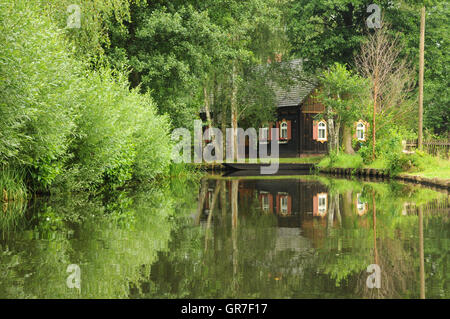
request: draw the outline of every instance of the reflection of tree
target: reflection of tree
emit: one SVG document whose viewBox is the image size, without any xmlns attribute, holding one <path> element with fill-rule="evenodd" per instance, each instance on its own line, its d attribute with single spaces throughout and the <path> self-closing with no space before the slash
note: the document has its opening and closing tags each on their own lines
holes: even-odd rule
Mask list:
<svg viewBox="0 0 450 319">
<path fill-rule="evenodd" d="M 423 279 L 419 280 L 419 261 L 423 260 L 416 248 L 420 246 L 410 240 L 411 237 L 421 237 L 420 230 L 417 226 L 418 216 L 405 216 L 401 214 L 403 201 L 402 196 L 407 196 L 408 201 L 415 201 L 415 197 L 422 201 L 427 191 L 412 189 L 406 189 L 395 184 L 379 184 L 369 183 L 365 184 L 362 194 L 366 202 L 368 195 L 372 197 L 371 214 L 360 216 L 353 209 L 351 202 L 354 197 L 349 190 L 344 188 L 340 181 L 338 190 L 343 193 L 342 207 L 344 211 L 344 218 L 342 227 L 329 228 L 333 219 L 329 216 L 336 213 L 336 205 L 332 204 L 332 185 L 329 189 L 330 199 L 328 221 L 328 235 L 324 243 L 318 251 L 318 267 L 324 273 L 335 279 L 337 285 L 353 286 L 357 296 L 372 298 L 396 298 L 408 296 L 418 297 L 419 291 L 419 282 L 424 287 Z M 367 266 L 373 263 L 378 264 L 381 268 L 381 289 L 369 289 L 366 285 L 366 280 L 369 275 L 366 271 Z M 355 222 L 366 220 L 368 223 Z M 425 272 L 421 272 L 423 276 Z"/>
<path fill-rule="evenodd" d="M 239 289 L 238 284 L 239 280 L 238 275 L 238 220 L 238 202 L 239 180 L 232 180 L 231 185 L 231 207 L 232 212 L 231 216 L 232 220 L 232 244 L 233 250 L 232 254 L 233 268 L 233 291 L 234 295 L 237 295 L 237 290 Z"/>
<path fill-rule="evenodd" d="M 156 261 L 158 251 L 166 250 L 174 224 L 175 202 L 176 194 L 163 185 L 157 187 L 153 186 L 148 189 L 141 189 L 131 197 L 123 192 L 111 193 L 109 198 L 86 198 L 82 196 L 53 197 L 41 203 L 35 203 L 31 217 L 32 221 L 27 223 L 23 229 L 17 228 L 13 237 L 0 246 L 0 274 L 1 297 L 8 298 L 27 297 L 50 298 L 124 298 L 129 297 L 133 287 L 138 287 L 143 278 L 149 278 L 150 265 Z M 67 266 L 74 263 L 81 267 L 81 294 L 75 289 L 70 289 L 66 287 Z M 182 207 L 181 200 L 177 199 L 177 207 Z M 3 289 L 4 285 L 11 289 Z"/>
</svg>

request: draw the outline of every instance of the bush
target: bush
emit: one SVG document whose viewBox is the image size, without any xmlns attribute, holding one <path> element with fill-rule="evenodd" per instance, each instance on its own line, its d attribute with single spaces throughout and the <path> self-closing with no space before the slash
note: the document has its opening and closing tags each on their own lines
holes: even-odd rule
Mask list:
<svg viewBox="0 0 450 319">
<path fill-rule="evenodd" d="M 76 59 L 70 50 L 61 30 L 57 29 L 47 16 L 25 1 L 15 1 L 10 3 L 0 3 L 0 116 L 0 164 L 19 168 L 24 174 L 26 181 L 36 189 L 47 189 L 54 183 L 77 189 L 95 189 L 106 184 L 115 187 L 122 185 L 133 177 L 143 180 L 167 173 L 169 167 L 171 145 L 168 133 L 170 124 L 166 117 L 157 115 L 155 105 L 149 95 L 142 95 L 135 91 L 130 92 L 126 74 L 111 71 L 108 67 L 99 67 L 93 72 L 82 62 Z"/>
</svg>

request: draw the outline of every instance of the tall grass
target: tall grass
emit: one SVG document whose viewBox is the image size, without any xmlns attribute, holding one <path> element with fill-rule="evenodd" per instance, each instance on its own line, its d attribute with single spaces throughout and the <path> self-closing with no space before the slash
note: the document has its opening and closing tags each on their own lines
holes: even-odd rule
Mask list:
<svg viewBox="0 0 450 319">
<path fill-rule="evenodd" d="M 17 169 L 8 168 L 7 166 L 3 166 L 0 170 L 0 186 L 1 196 L 0 201 L 4 202 L 17 201 L 22 201 L 26 200 L 27 196 L 27 189 L 24 180 L 24 173 Z"/>
</svg>

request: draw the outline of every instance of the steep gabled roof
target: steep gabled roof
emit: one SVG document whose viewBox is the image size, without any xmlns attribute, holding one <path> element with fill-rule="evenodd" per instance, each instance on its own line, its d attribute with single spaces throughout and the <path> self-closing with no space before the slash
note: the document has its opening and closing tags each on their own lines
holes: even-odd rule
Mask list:
<svg viewBox="0 0 450 319">
<path fill-rule="evenodd" d="M 270 85 L 274 91 L 276 98 L 276 103 L 277 107 L 294 106 L 300 105 L 305 99 L 314 89 L 317 85 L 317 81 L 314 79 L 309 80 L 298 81 L 294 84 L 283 88 L 278 85 L 274 83 L 270 84 Z M 288 62 L 292 68 L 301 71 L 302 67 L 302 59 L 295 59 Z"/>
</svg>

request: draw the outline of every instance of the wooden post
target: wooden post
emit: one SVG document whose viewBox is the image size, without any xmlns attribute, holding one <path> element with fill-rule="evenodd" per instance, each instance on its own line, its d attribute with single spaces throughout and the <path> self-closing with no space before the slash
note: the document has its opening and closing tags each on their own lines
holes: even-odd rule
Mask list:
<svg viewBox="0 0 450 319">
<path fill-rule="evenodd" d="M 424 71 L 424 50 L 425 28 L 425 7 L 422 7 L 421 12 L 420 38 L 420 42 L 419 65 L 419 116 L 418 139 L 418 149 L 422 151 L 423 145 L 423 93 Z"/>
<path fill-rule="evenodd" d="M 425 274 L 424 253 L 424 244 L 423 223 L 423 207 L 419 207 L 418 209 L 419 219 L 419 242 L 420 264 L 420 299 L 425 299 Z"/>
<path fill-rule="evenodd" d="M 372 160 L 375 160 L 375 154 L 376 134 L 376 117 L 377 107 L 378 83 L 378 65 L 377 65 L 375 70 L 374 89 L 373 114 L 372 133 L 373 142 L 372 149 Z"/>
</svg>

